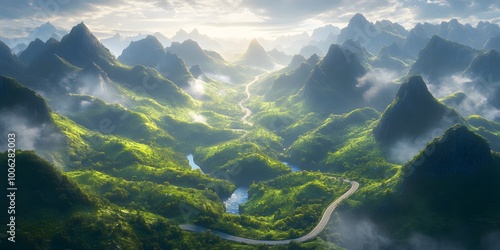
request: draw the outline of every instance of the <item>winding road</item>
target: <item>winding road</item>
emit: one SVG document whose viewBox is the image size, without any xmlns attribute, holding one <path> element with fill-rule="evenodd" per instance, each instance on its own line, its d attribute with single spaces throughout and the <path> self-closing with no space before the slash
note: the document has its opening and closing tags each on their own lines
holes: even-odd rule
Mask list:
<svg viewBox="0 0 500 250">
<path fill-rule="evenodd" d="M 354 181 L 344 180 L 351 184 L 351 188 L 345 193 L 337 199 L 328 205 L 328 206 L 324 212 L 320 221 L 312 231 L 305 235 L 298 238 L 293 239 L 279 240 L 258 240 L 252 239 L 236 236 L 213 230 L 210 231 L 216 235 L 223 239 L 243 243 L 257 245 L 261 244 L 266 245 L 282 245 L 291 243 L 292 241 L 303 242 L 315 238 L 318 234 L 322 232 L 329 220 L 333 212 L 340 203 L 354 193 L 359 187 L 359 183 Z M 190 224 L 184 224 L 179 226 L 181 229 L 198 233 L 202 233 L 210 229 Z"/>
<path fill-rule="evenodd" d="M 262 75 L 265 75 L 263 74 L 256 76 L 253 80 L 245 85 L 245 90 L 246 98 L 241 100 L 238 104 L 241 109 L 245 112 L 245 114 L 241 119 L 241 121 L 245 124 L 252 126 L 253 126 L 253 123 L 249 122 L 247 119 L 248 117 L 252 115 L 252 111 L 243 104 L 248 101 L 251 98 L 250 87 L 252 85 L 259 80 Z"/>
</svg>

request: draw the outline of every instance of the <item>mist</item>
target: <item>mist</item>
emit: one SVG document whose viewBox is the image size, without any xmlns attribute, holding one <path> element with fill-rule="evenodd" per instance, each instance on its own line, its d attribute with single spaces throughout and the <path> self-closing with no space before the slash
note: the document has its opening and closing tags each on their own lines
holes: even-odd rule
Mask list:
<svg viewBox="0 0 500 250">
<path fill-rule="evenodd" d="M 428 88 L 435 98 L 442 99 L 447 97 L 455 93 L 460 92 L 464 93 L 467 97 L 457 104 L 451 106 L 457 110 L 462 116 L 466 117 L 475 114 L 477 114 L 491 120 L 498 120 L 500 117 L 500 111 L 488 103 L 488 95 L 492 93 L 487 88 L 489 86 L 483 86 L 467 76 L 463 74 L 457 74 L 450 76 L 441 78 L 438 83 L 428 84 Z"/>
<path fill-rule="evenodd" d="M 380 68 L 375 68 L 367 73 L 362 77 L 358 79 L 357 88 L 363 90 L 363 97 L 365 101 L 379 111 L 383 111 L 387 106 L 393 100 L 395 95 L 397 91 L 398 86 L 394 82 L 395 78 L 396 80 L 400 74 L 397 72 L 392 70 Z"/>
<path fill-rule="evenodd" d="M 202 99 L 202 98 L 205 94 L 205 88 L 206 82 L 202 80 L 202 79 L 201 75 L 199 78 L 190 80 L 188 83 L 189 86 L 184 90 L 189 94 L 194 98 L 197 99 Z"/>
<path fill-rule="evenodd" d="M 64 136 L 58 132 L 56 128 L 51 124 L 44 123 L 42 124 L 36 124 L 36 122 L 31 121 L 26 117 L 22 115 L 24 111 L 21 109 L 16 109 L 12 110 L 0 110 L 0 128 L 1 134 L 6 136 L 9 133 L 16 133 L 16 149 L 27 150 L 35 150 L 38 152 L 46 153 L 57 149 L 65 143 Z M 7 138 L 0 140 L 0 151 L 7 151 Z"/>
<path fill-rule="evenodd" d="M 210 73 L 206 73 L 205 75 L 209 78 L 213 79 L 220 82 L 232 84 L 233 83 L 230 76 L 220 74 Z"/>
</svg>

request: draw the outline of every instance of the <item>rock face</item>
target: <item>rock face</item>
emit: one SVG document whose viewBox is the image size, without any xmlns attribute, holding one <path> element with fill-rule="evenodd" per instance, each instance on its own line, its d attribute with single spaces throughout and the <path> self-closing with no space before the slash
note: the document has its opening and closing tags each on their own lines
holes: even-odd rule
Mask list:
<svg viewBox="0 0 500 250">
<path fill-rule="evenodd" d="M 43 53 L 48 50 L 48 45 L 41 40 L 37 38 L 36 40 L 32 41 L 24 51 L 19 54 L 19 60 L 25 64 L 28 65 L 33 61 L 33 59 L 37 57 Z"/>
<path fill-rule="evenodd" d="M 117 64 L 117 60 L 104 45 L 101 44 L 98 39 L 94 36 L 83 22 L 82 22 L 71 29 L 70 33 L 62 38 L 62 39 L 53 52 L 57 55 L 73 65 L 82 68 L 94 62 L 100 67 L 105 70 L 112 66 Z"/>
<path fill-rule="evenodd" d="M 416 57 L 421 49 L 425 47 L 425 46 L 428 42 L 430 38 L 428 36 L 425 30 L 423 24 L 419 23 L 412 29 L 411 29 L 409 33 L 402 46 L 403 50 L 407 52 L 410 56 L 415 57 Z"/>
<path fill-rule="evenodd" d="M 446 131 L 443 137 L 436 139 L 427 146 L 426 150 L 404 166 L 407 178 L 412 181 L 417 181 L 420 179 L 438 179 L 461 176 L 468 176 L 487 171 L 493 160 L 488 142 L 482 137 L 468 130 L 466 126 L 457 125 Z"/>
<path fill-rule="evenodd" d="M 162 56 L 165 54 L 165 50 L 162 45 L 160 41 L 155 37 L 149 34 L 147 37 L 141 40 L 137 41 L 132 41 L 128 47 L 124 49 L 122 54 L 118 58 L 118 60 L 125 64 L 132 66 L 139 65 L 154 67 L 158 65 L 160 61 Z"/>
<path fill-rule="evenodd" d="M 250 43 L 247 50 L 239 60 L 238 63 L 240 64 L 266 69 L 272 69 L 274 66 L 273 60 L 267 53 L 264 49 L 258 42 L 255 38 Z"/>
<path fill-rule="evenodd" d="M 24 66 L 19 60 L 16 56 L 6 44 L 1 41 L 0 42 L 0 74 L 9 76 L 16 77 L 22 76 L 22 73 Z"/>
<path fill-rule="evenodd" d="M 420 76 L 411 76 L 406 83 L 402 84 L 394 100 L 384 113 L 379 123 L 374 129 L 374 135 L 377 141 L 387 144 L 391 144 L 403 139 L 415 140 L 420 136 L 433 129 L 442 128 L 446 128 L 454 124 L 463 122 L 459 114 L 436 100 L 428 90 L 426 84 Z"/>
<path fill-rule="evenodd" d="M 483 47 L 483 49 L 487 50 L 494 49 L 498 51 L 500 51 L 500 34 L 497 35 L 492 37 L 491 37 L 487 40 Z"/>
<path fill-rule="evenodd" d="M 475 57 L 466 71 L 466 73 L 473 79 L 475 79 L 476 87 L 479 91 L 483 91 L 484 94 L 487 98 L 488 103 L 495 107 L 500 109 L 500 65 L 500 53 L 496 50 L 489 50 L 489 51 L 482 53 Z"/>
<path fill-rule="evenodd" d="M 403 35 L 407 32 L 406 30 L 402 31 L 400 25 L 391 23 L 387 21 L 379 22 L 375 24 L 368 21 L 363 15 L 358 13 L 353 16 L 350 20 L 348 26 L 342 29 L 338 37 L 337 43 L 340 44 L 349 39 L 360 42 L 366 49 L 372 53 L 378 53 L 383 46 L 390 44 L 393 42 L 400 44 L 404 41 Z"/>
<path fill-rule="evenodd" d="M 304 89 L 303 96 L 306 102 L 310 104 L 313 109 L 321 109 L 336 112 L 346 112 L 363 105 L 363 101 L 361 93 L 357 87 L 357 79 L 365 74 L 366 71 L 355 54 L 351 51 L 334 44 L 332 44 L 326 56 L 315 66 L 306 82 Z"/>
<path fill-rule="evenodd" d="M 412 66 L 409 72 L 409 75 L 419 74 L 428 77 L 431 81 L 435 81 L 442 77 L 448 76 L 456 73 L 463 72 L 469 65 L 478 52 L 470 47 L 446 40 L 445 40 L 438 36 L 433 36 L 427 45 L 420 52 L 417 60 Z"/>
<path fill-rule="evenodd" d="M 162 57 L 158 67 L 159 71 L 168 79 L 172 81 L 177 84 L 180 88 L 187 86 L 188 82 L 192 77 L 186 66 L 181 58 L 174 54 L 168 52 Z"/>
<path fill-rule="evenodd" d="M 51 120 L 49 107 L 42 97 L 32 90 L 22 86 L 19 82 L 11 78 L 0 76 L 0 107 L 2 107 L 2 111 L 12 111 L 12 115 L 19 117 L 23 117 L 26 121 L 27 125 L 31 126 L 38 125 L 49 122 Z M 4 131 L 15 128 L 2 128 L 3 123 L 1 118 L 6 114 L 3 114 L 0 118 L 0 130 Z"/>
</svg>

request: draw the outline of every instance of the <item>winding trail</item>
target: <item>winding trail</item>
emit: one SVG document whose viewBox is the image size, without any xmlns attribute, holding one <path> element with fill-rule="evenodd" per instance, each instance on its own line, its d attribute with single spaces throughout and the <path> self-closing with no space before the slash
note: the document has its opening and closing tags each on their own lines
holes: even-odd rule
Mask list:
<svg viewBox="0 0 500 250">
<path fill-rule="evenodd" d="M 359 183 L 354 181 L 344 180 L 351 184 L 351 187 L 348 191 L 331 203 L 328 206 L 324 212 L 321 219 L 313 230 L 307 234 L 298 238 L 293 239 L 279 240 L 258 240 L 252 239 L 236 236 L 213 230 L 210 231 L 216 235 L 223 239 L 237 242 L 255 245 L 263 244 L 264 245 L 282 245 L 291 243 L 293 241 L 299 242 L 303 242 L 315 238 L 324 229 L 330 218 L 333 212 L 340 203 L 354 193 L 359 187 Z M 198 233 L 202 233 L 210 229 L 190 224 L 184 224 L 179 226 L 181 229 Z"/>
<path fill-rule="evenodd" d="M 245 85 L 245 90 L 246 98 L 242 99 L 238 104 L 241 109 L 245 112 L 245 114 L 241 119 L 241 121 L 245 124 L 252 126 L 253 126 L 253 123 L 249 122 L 247 119 L 248 117 L 252 115 L 252 111 L 243 104 L 248 101 L 251 98 L 250 87 L 252 85 L 259 80 L 261 76 L 265 74 L 265 73 L 255 77 L 254 80 L 253 80 Z"/>
</svg>

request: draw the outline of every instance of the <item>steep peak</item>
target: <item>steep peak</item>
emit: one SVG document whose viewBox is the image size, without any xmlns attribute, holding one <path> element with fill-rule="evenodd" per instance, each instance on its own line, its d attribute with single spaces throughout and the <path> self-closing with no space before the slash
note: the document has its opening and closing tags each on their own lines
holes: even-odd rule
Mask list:
<svg viewBox="0 0 500 250">
<path fill-rule="evenodd" d="M 459 21 L 455 18 L 454 18 L 452 19 L 451 19 L 449 23 L 453 25 L 460 25 Z"/>
<path fill-rule="evenodd" d="M 434 130 L 447 128 L 456 123 L 463 123 L 463 121 L 457 112 L 444 105 L 434 98 L 427 88 L 427 87 L 421 76 L 411 76 L 401 85 L 394 101 L 389 106 L 384 113 L 378 125 L 374 130 L 374 136 L 379 142 L 391 144 L 404 139 L 414 140 Z"/>
<path fill-rule="evenodd" d="M 306 61 L 306 58 L 303 56 L 299 54 L 297 54 L 293 56 L 288 66 L 289 67 L 295 68 L 299 66 L 301 66 L 299 65 Z"/>
<path fill-rule="evenodd" d="M 200 33 L 197 28 L 194 28 L 191 33 L 191 35 L 200 35 Z"/>
<path fill-rule="evenodd" d="M 264 49 L 257 40 L 257 39 L 253 38 L 249 44 L 247 52 L 248 51 L 250 51 L 254 53 L 260 53 L 264 52 L 265 54 L 265 50 Z"/>
<path fill-rule="evenodd" d="M 185 31 L 185 30 L 181 28 L 179 31 L 177 31 L 175 35 L 177 36 L 181 35 L 184 36 L 189 34 Z"/>
<path fill-rule="evenodd" d="M 37 38 L 33 41 L 31 42 L 30 43 L 28 46 L 32 44 L 34 45 L 38 45 L 45 44 L 41 39 Z"/>
<path fill-rule="evenodd" d="M 324 69 L 333 69 L 338 70 L 340 69 L 345 70 L 349 69 L 350 73 L 359 76 L 363 75 L 365 73 L 365 69 L 361 65 L 359 59 L 354 52 L 341 46 L 335 44 L 331 44 L 327 53 L 321 61 L 321 68 L 326 71 L 330 71 Z"/>
<path fill-rule="evenodd" d="M 350 20 L 348 26 L 363 26 L 370 22 L 364 17 L 365 16 L 359 13 L 356 13 Z"/>
<path fill-rule="evenodd" d="M 494 169 L 489 169 L 492 162 L 492 157 L 489 144 L 487 140 L 471 131 L 465 125 L 454 125 L 445 131 L 442 137 L 435 138 L 426 148 L 423 152 L 428 152 L 432 149 L 433 154 L 419 154 L 411 161 L 404 166 L 406 180 L 415 181 L 425 179 L 443 178 L 457 176 L 472 176 L 479 173 L 487 173 Z"/>
<path fill-rule="evenodd" d="M 202 49 L 197 42 L 191 39 L 188 39 L 183 42 L 182 41 L 182 46 L 185 46 L 187 48 L 199 50 L 201 51 Z"/>
<path fill-rule="evenodd" d="M 426 38 L 428 37 L 423 25 L 421 23 L 417 23 L 414 28 L 410 30 L 409 34 L 409 38 L 411 36 L 425 37 Z"/>
<path fill-rule="evenodd" d="M 0 58 L 5 57 L 13 57 L 15 56 L 13 52 L 11 51 L 10 47 L 7 46 L 4 42 L 0 41 Z"/>
<path fill-rule="evenodd" d="M 60 42 L 56 39 L 51 37 L 51 38 L 48 39 L 45 43 L 46 45 L 50 45 L 59 43 Z"/>
<path fill-rule="evenodd" d="M 194 66 L 190 67 L 189 72 L 194 76 L 192 77 L 197 78 L 201 77 L 203 78 L 207 77 L 205 75 L 201 69 L 199 65 L 192 65 Z"/>
<path fill-rule="evenodd" d="M 71 29 L 70 34 L 77 35 L 75 34 L 89 36 L 93 36 L 90 30 L 85 24 L 86 23 L 82 22 L 78 24 Z"/>
<path fill-rule="evenodd" d="M 320 57 L 316 54 L 314 54 L 310 56 L 306 61 L 308 63 L 312 65 L 316 65 L 320 60 Z"/>
<path fill-rule="evenodd" d="M 404 102 L 411 101 L 415 101 L 424 100 L 430 98 L 434 99 L 432 95 L 429 91 L 422 77 L 418 75 L 410 76 L 407 81 L 402 84 L 396 96 L 396 99 Z"/>
</svg>

